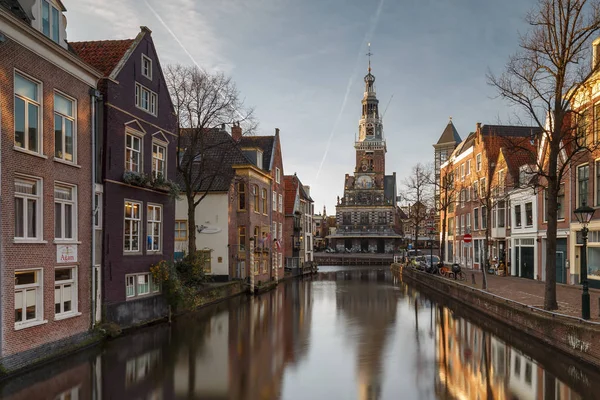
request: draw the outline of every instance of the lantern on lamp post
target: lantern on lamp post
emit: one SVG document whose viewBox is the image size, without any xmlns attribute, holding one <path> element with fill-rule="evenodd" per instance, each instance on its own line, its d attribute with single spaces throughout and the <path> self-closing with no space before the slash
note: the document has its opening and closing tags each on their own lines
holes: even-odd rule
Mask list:
<svg viewBox="0 0 600 400">
<path fill-rule="evenodd" d="M 582 226 L 581 230 L 583 246 L 582 247 L 580 267 L 581 282 L 583 287 L 582 294 L 582 318 L 586 320 L 590 319 L 590 299 L 587 274 L 587 245 L 588 225 L 593 217 L 595 210 L 584 203 L 584 204 L 575 210 L 574 213 L 578 221 Z"/>
</svg>

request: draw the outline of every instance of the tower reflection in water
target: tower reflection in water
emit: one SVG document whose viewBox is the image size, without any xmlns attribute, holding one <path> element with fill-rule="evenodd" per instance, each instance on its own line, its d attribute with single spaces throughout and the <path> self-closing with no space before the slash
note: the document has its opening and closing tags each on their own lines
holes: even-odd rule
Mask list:
<svg viewBox="0 0 600 400">
<path fill-rule="evenodd" d="M 437 399 L 468 399 L 523 400 L 562 399 L 578 400 L 582 398 L 564 383 L 550 375 L 532 359 L 518 350 L 512 348 L 465 319 L 455 317 L 449 309 L 437 306 L 435 311 L 436 321 L 436 359 L 438 367 L 435 383 Z"/>
</svg>

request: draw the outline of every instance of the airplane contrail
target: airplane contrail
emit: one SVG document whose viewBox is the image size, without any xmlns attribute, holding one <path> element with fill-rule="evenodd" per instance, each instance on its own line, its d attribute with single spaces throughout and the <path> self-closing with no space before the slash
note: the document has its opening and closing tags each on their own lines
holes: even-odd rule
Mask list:
<svg viewBox="0 0 600 400">
<path fill-rule="evenodd" d="M 348 82 L 342 104 L 339 112 L 337 116 L 333 127 L 330 133 L 326 147 L 316 175 L 316 181 L 318 181 L 323 165 L 331 145 L 332 140 L 340 121 L 347 102 L 352 84 L 355 81 L 358 70 L 359 63 L 365 43 L 369 42 L 378 23 L 379 18 L 385 0 L 381 0 L 374 15 L 370 26 L 362 42 L 356 59 L 354 68 Z"/>
<path fill-rule="evenodd" d="M 199 68 L 204 74 L 207 71 L 202 67 L 199 64 L 192 55 L 183 44 L 162 18 L 149 3 L 147 0 L 144 0 L 144 2 L 148 8 L 168 32 L 175 40 L 197 68 Z M 235 111 L 241 119 L 246 119 L 237 108 Z M 221 92 L 217 93 L 223 96 Z"/>
</svg>

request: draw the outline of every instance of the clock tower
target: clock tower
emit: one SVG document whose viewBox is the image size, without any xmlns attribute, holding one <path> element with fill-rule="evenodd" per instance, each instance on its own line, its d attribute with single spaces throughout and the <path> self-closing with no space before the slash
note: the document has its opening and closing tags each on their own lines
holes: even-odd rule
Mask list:
<svg viewBox="0 0 600 400">
<path fill-rule="evenodd" d="M 368 73 L 364 76 L 365 87 L 362 102 L 358 139 L 354 144 L 356 158 L 354 171 L 352 175 L 346 173 L 343 197 L 336 208 L 336 214 L 339 230 L 330 238 L 339 252 L 348 249 L 355 252 L 393 252 L 401 237 L 396 231 L 397 224 L 396 203 L 396 174 L 385 176 L 385 154 L 387 150 L 375 87 L 375 76 L 371 73 L 370 48 L 369 44 L 369 58 Z"/>
</svg>

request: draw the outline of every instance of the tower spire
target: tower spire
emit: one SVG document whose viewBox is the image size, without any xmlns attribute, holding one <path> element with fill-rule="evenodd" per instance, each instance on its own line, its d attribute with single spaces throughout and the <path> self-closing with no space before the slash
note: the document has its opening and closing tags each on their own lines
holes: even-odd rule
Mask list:
<svg viewBox="0 0 600 400">
<path fill-rule="evenodd" d="M 368 71 L 370 74 L 371 70 L 371 56 L 372 54 L 370 49 L 371 45 L 369 41 L 368 46 L 368 53 L 366 54 L 368 57 Z"/>
</svg>

